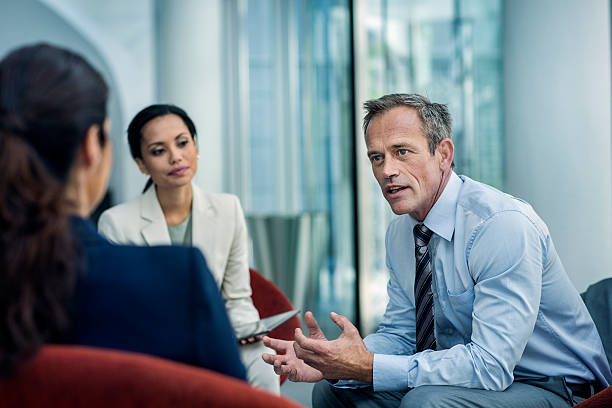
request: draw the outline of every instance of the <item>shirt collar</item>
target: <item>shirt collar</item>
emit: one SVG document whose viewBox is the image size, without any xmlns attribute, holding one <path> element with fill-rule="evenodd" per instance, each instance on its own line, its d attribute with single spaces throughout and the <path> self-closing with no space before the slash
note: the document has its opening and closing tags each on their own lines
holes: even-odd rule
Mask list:
<svg viewBox="0 0 612 408">
<path fill-rule="evenodd" d="M 448 241 L 451 241 L 455 227 L 456 207 L 461 187 L 463 182 L 455 172 L 452 172 L 448 182 L 440 196 L 427 215 L 424 221 L 424 225 L 435 233 Z"/>
</svg>

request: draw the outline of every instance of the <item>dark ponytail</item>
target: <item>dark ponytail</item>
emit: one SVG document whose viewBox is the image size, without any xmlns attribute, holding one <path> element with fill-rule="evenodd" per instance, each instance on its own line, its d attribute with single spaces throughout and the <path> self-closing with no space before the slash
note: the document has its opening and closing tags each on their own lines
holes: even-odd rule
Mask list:
<svg viewBox="0 0 612 408">
<path fill-rule="evenodd" d="M 147 191 L 149 187 L 153 184 L 153 181 L 151 177 L 149 177 L 142 192 L 143 193 Z"/>
<path fill-rule="evenodd" d="M 59 338 L 69 325 L 69 305 L 77 276 L 84 262 L 72 234 L 64 195 L 67 181 L 76 156 L 88 129 L 93 125 L 102 124 L 106 116 L 107 87 L 101 76 L 81 57 L 69 51 L 45 44 L 18 48 L 0 61 L 0 374 L 7 375 L 20 361 L 33 355 L 42 344 Z"/>
<path fill-rule="evenodd" d="M 46 341 L 61 334 L 68 326 L 67 304 L 71 296 L 75 280 L 76 260 L 72 238 L 69 232 L 67 216 L 63 212 L 63 190 L 61 185 L 51 176 L 32 150 L 18 137 L 0 130 L 0 240 L 0 264 L 3 269 L 0 279 L 0 309 L 3 313 L 0 329 L 0 374 L 7 375 L 19 360 L 29 357 Z"/>
</svg>

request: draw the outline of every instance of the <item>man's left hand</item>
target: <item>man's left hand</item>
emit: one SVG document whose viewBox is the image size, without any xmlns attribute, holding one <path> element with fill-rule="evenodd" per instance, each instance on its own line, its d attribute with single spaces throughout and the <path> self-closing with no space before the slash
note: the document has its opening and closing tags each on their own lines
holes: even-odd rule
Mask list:
<svg viewBox="0 0 612 408">
<path fill-rule="evenodd" d="M 335 340 L 330 341 L 323 339 L 317 339 L 306 337 L 300 329 L 296 329 L 294 347 L 295 352 L 297 357 L 322 373 L 324 378 L 331 379 L 352 379 L 372 384 L 373 354 L 367 350 L 363 341 L 356 327 L 345 317 L 332 312 L 329 317 L 342 329 L 342 334 Z"/>
</svg>

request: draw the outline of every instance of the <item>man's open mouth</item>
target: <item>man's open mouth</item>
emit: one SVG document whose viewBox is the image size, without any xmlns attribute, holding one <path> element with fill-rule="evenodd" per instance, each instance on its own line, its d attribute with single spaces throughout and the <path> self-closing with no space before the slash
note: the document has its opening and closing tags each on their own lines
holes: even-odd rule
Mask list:
<svg viewBox="0 0 612 408">
<path fill-rule="evenodd" d="M 403 190 L 407 188 L 407 186 L 392 186 L 394 187 L 389 187 L 388 186 L 387 191 L 389 194 L 393 194 L 399 191 Z"/>
</svg>

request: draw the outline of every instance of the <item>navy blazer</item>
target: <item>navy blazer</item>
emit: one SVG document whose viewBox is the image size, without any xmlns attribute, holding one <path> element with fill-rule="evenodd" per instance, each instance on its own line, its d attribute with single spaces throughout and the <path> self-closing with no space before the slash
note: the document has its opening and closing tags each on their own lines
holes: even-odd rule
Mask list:
<svg viewBox="0 0 612 408">
<path fill-rule="evenodd" d="M 246 372 L 241 362 L 237 345 L 220 293 L 201 252 L 197 248 L 164 246 L 148 247 L 114 245 L 98 234 L 91 223 L 73 216 L 72 222 L 74 234 L 81 244 L 86 265 L 84 272 L 79 275 L 73 299 L 71 319 L 71 329 L 66 340 L 70 343 L 125 350 L 150 354 L 202 367 L 245 380 Z"/>
</svg>

